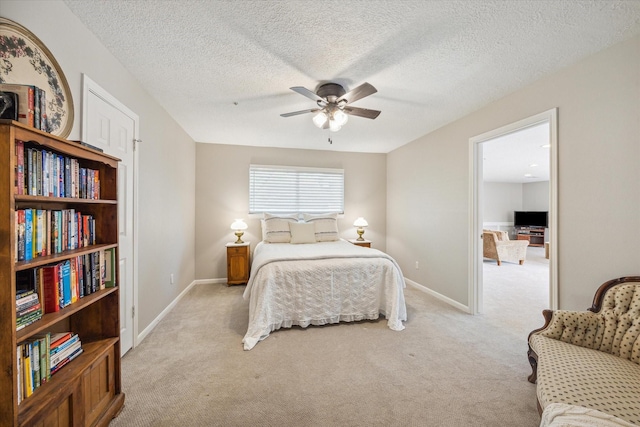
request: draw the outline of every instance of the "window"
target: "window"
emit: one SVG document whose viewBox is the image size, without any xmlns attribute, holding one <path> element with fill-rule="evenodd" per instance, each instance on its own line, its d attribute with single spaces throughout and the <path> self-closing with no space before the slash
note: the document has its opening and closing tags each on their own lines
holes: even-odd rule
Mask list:
<svg viewBox="0 0 640 427">
<path fill-rule="evenodd" d="M 274 213 L 311 213 L 344 212 L 344 169 L 336 169 L 278 166 L 250 165 L 249 213 L 261 213 L 265 212 Z"/>
</svg>

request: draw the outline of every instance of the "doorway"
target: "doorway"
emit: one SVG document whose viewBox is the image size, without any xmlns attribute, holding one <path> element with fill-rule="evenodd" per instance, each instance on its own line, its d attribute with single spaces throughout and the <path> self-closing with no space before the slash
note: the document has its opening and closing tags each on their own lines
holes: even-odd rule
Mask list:
<svg viewBox="0 0 640 427">
<path fill-rule="evenodd" d="M 484 285 L 483 281 L 484 271 L 482 232 L 484 223 L 484 157 L 483 153 L 485 143 L 514 134 L 520 131 L 544 126 L 548 133 L 549 150 L 549 180 L 548 193 L 549 231 L 544 240 L 549 242 L 548 248 L 543 247 L 541 251 L 548 251 L 548 306 L 543 308 L 557 309 L 557 303 L 557 187 L 557 109 L 552 109 L 547 111 L 500 128 L 477 136 L 470 139 L 471 200 L 470 249 L 469 307 L 472 314 L 480 314 L 484 312 Z M 512 231 L 509 225 L 509 221 L 504 221 L 504 231 Z M 509 237 L 516 238 L 513 234 Z"/>
</svg>

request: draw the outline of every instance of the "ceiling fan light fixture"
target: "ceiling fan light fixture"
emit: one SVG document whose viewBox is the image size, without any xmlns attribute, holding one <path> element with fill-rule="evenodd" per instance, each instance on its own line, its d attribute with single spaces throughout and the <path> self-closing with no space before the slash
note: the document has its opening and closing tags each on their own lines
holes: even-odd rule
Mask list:
<svg viewBox="0 0 640 427">
<path fill-rule="evenodd" d="M 313 123 L 319 128 L 323 128 L 323 127 L 328 119 L 328 116 L 325 111 L 321 111 L 313 117 Z"/>
<path fill-rule="evenodd" d="M 342 110 L 338 109 L 333 113 L 333 121 L 338 122 L 339 126 L 343 126 L 348 120 L 348 115 L 343 112 Z"/>
<path fill-rule="evenodd" d="M 332 132 L 336 132 L 340 130 L 342 126 L 338 122 L 334 120 L 330 120 L 329 123 L 329 127 Z"/>
</svg>

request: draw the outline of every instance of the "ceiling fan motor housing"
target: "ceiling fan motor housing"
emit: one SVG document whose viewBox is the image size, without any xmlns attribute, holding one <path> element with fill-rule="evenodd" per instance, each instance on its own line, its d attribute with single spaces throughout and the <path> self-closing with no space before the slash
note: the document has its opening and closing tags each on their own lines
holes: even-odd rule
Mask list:
<svg viewBox="0 0 640 427">
<path fill-rule="evenodd" d="M 333 103 L 339 98 L 346 93 L 345 89 L 340 85 L 336 83 L 326 83 L 319 86 L 316 92 L 318 96 L 327 100 L 328 102 Z"/>
</svg>

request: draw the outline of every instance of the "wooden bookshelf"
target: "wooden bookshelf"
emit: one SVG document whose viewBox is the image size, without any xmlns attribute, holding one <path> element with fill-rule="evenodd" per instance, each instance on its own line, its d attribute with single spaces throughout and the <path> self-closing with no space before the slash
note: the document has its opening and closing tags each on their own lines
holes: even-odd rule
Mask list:
<svg viewBox="0 0 640 427">
<path fill-rule="evenodd" d="M 81 298 L 57 312 L 45 314 L 39 320 L 16 332 L 16 273 L 56 263 L 101 250 L 115 248 L 117 260 L 118 242 L 117 203 L 117 170 L 119 159 L 10 120 L 0 120 L 0 235 L 4 243 L 0 247 L 0 387 L 2 394 L 0 401 L 0 426 L 30 426 L 35 425 L 58 426 L 107 426 L 112 418 L 116 416 L 124 404 L 124 395 L 121 390 L 119 322 L 119 287 L 115 287 L 99 290 Z M 53 197 L 15 194 L 16 170 L 16 140 L 21 140 L 55 153 L 77 160 L 82 167 L 98 170 L 100 179 L 100 199 L 87 199 L 72 197 Z M 16 209 L 32 209 L 50 210 L 75 209 L 91 215 L 95 220 L 96 244 L 39 257 L 26 261 L 17 261 L 16 244 Z M 16 350 L 19 344 L 42 332 L 58 332 L 67 330 L 77 333 L 82 343 L 83 353 L 63 367 L 29 396 L 18 400 L 18 365 Z M 118 262 L 115 266 L 116 284 L 118 276 Z"/>
</svg>

